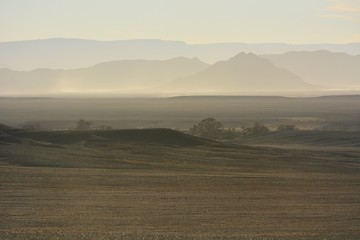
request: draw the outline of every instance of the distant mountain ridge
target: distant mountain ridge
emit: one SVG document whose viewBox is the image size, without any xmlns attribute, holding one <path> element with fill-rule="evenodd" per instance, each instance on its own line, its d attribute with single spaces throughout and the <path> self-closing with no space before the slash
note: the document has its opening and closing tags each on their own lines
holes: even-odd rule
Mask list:
<svg viewBox="0 0 360 240">
<path fill-rule="evenodd" d="M 311 52 L 306 51 L 296 52 L 290 52 L 283 54 L 261 55 L 265 58 L 269 60 L 279 67 L 283 67 L 300 76 L 305 81 L 316 84 L 332 87 L 360 87 L 360 55 L 354 56 L 344 53 L 335 53 L 323 50 Z"/>
<path fill-rule="evenodd" d="M 204 70 L 191 76 L 179 79 L 173 82 L 169 85 L 169 89 L 181 89 L 185 91 L 187 89 L 201 89 L 205 91 L 214 92 L 220 91 L 223 92 L 259 91 L 297 90 L 314 89 L 315 87 L 301 80 L 301 78 L 289 71 L 285 69 L 277 67 L 268 60 L 251 53 L 241 53 L 225 61 L 218 62 Z"/>
<path fill-rule="evenodd" d="M 360 85 L 360 56 L 354 56 L 343 53 L 335 53 L 323 50 L 312 52 L 291 52 L 283 54 L 258 55 L 251 53 L 241 53 L 234 56 L 225 61 L 219 61 L 212 65 L 201 62 L 198 58 L 179 57 L 166 60 L 122 60 L 99 63 L 90 67 L 66 70 L 38 69 L 30 71 L 16 71 L 6 68 L 0 70 L 0 94 L 4 96 L 15 95 L 32 96 L 43 95 L 50 96 L 54 94 L 109 94 L 133 96 L 134 94 L 145 95 L 149 94 L 155 96 L 161 95 L 172 96 L 176 95 L 219 94 L 250 94 L 282 95 L 288 91 L 296 95 L 300 92 L 304 93 L 321 91 L 333 91 L 337 89 L 345 91 L 356 91 Z"/>
<path fill-rule="evenodd" d="M 0 93 L 20 94 L 33 93 L 43 93 L 81 91 L 97 91 L 122 90 L 127 90 L 131 91 L 151 87 L 155 87 L 160 86 L 174 79 L 190 75 L 203 70 L 209 66 L 196 58 L 192 59 L 179 57 L 177 58 L 162 61 L 158 60 L 126 60 L 101 63 L 88 68 L 65 70 L 61 70 L 39 69 L 31 71 L 13 71 L 9 69 L 4 69 L 0 70 Z"/>
<path fill-rule="evenodd" d="M 154 39 L 144 40 L 97 41 L 91 40 L 56 38 L 49 39 L 9 42 L 0 42 L 0 68 L 5 67 L 15 70 L 33 70 L 38 68 L 61 69 L 69 69 L 82 68 L 94 65 L 101 62 L 105 62 L 117 60 L 134 60 L 138 59 L 151 60 L 164 60 L 180 56 L 191 58 L 198 57 L 203 61 L 209 63 L 214 63 L 218 61 L 225 60 L 240 52 L 252 52 L 256 54 L 282 54 L 291 51 L 309 51 L 324 50 L 347 53 L 353 55 L 360 55 L 360 43 L 344 44 L 303 44 L 296 45 L 292 44 L 276 43 L 249 44 L 245 43 L 225 43 L 203 44 L 189 44 L 179 41 L 166 41 Z"/>
</svg>

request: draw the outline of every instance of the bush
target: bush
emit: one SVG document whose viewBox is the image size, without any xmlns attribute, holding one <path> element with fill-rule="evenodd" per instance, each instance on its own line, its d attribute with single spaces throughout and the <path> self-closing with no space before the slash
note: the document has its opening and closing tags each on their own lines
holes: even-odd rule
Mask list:
<svg viewBox="0 0 360 240">
<path fill-rule="evenodd" d="M 205 138 L 214 139 L 220 139 L 222 131 L 223 125 L 222 123 L 213 118 L 207 118 L 200 121 L 200 122 L 189 129 L 189 133 L 193 135 Z"/>
<path fill-rule="evenodd" d="M 269 128 L 262 124 L 258 122 L 255 122 L 253 126 L 247 127 L 243 127 L 242 132 L 243 135 L 258 135 L 265 134 L 270 132 Z"/>
<path fill-rule="evenodd" d="M 84 120 L 85 119 L 80 119 L 77 123 L 76 129 L 81 130 L 86 130 L 90 129 L 90 128 L 92 124 L 92 122 Z"/>
</svg>

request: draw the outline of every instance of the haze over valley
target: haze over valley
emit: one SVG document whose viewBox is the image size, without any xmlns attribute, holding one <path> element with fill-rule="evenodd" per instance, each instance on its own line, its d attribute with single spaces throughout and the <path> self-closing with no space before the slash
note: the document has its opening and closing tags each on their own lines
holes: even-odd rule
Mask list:
<svg viewBox="0 0 360 240">
<path fill-rule="evenodd" d="M 176 48 L 178 42 L 151 40 L 134 40 L 115 42 L 111 44 L 107 42 L 88 42 L 98 46 L 86 47 L 86 55 L 77 52 L 87 46 L 88 41 L 83 40 L 57 39 L 51 40 L 40 40 L 10 43 L 0 43 L 0 48 L 4 49 L 3 66 L 14 66 L 0 69 L 0 82 L 2 86 L 0 92 L 4 96 L 50 96 L 83 95 L 106 96 L 103 94 L 124 94 L 128 96 L 165 96 L 188 95 L 233 95 L 240 94 L 300 96 L 308 96 L 342 94 L 354 94 L 359 91 L 360 67 L 360 56 L 346 53 L 339 53 L 321 49 L 339 49 L 355 54 L 360 50 L 360 45 L 307 45 L 297 46 L 281 45 L 274 44 L 274 50 L 256 50 L 260 46 L 267 46 L 271 49 L 272 44 L 257 45 L 231 44 L 207 45 L 207 52 L 214 55 L 215 63 L 207 63 L 208 58 L 200 53 L 193 53 L 189 54 L 186 48 Z M 105 62 L 98 62 L 94 65 L 80 68 L 74 67 L 89 63 L 95 59 L 103 59 Z M 308 51 L 295 51 L 273 54 L 262 54 L 268 52 L 283 52 L 287 50 L 295 50 L 300 48 Z M 35 57 L 34 61 L 26 61 L 26 57 L 21 54 Z M 261 54 L 247 53 L 243 51 L 250 49 Z M 32 64 L 32 69 L 23 65 L 23 61 Z M 230 57 L 222 61 L 220 56 L 226 56 L 231 53 Z M 162 60 L 165 56 L 172 56 L 173 58 Z M 20 45 L 21 52 L 13 46 Z M 320 49 L 312 52 L 307 49 Z M 31 52 L 35 50 L 40 53 Z"/>
<path fill-rule="evenodd" d="M 60 0 L 0 1 L 0 127 L 0 240 L 102 240 L 352 240 L 360 238 L 360 0 L 195 0 Z"/>
</svg>

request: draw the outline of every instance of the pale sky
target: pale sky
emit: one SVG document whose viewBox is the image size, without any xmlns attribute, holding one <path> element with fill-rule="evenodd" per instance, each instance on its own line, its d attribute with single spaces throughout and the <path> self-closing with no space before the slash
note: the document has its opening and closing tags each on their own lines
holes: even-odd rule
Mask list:
<svg viewBox="0 0 360 240">
<path fill-rule="evenodd" d="M 0 0 L 0 41 L 11 41 L 59 37 L 104 40 L 145 39 L 179 40 L 191 43 L 240 42 L 256 43 L 269 42 L 300 43 L 337 43 L 360 42 L 360 0 Z"/>
</svg>

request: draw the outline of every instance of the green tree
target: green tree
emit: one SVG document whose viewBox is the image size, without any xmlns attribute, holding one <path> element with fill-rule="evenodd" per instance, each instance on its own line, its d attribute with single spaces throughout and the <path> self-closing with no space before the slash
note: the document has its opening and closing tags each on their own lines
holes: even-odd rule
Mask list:
<svg viewBox="0 0 360 240">
<path fill-rule="evenodd" d="M 215 119 L 213 118 L 207 118 L 200 121 L 200 122 L 189 129 L 189 133 L 193 135 L 205 138 L 213 139 L 217 139 L 221 138 L 221 134 L 223 129 L 223 124 Z"/>
<path fill-rule="evenodd" d="M 255 122 L 253 126 L 247 127 L 243 127 L 242 132 L 243 135 L 258 135 L 265 134 L 270 132 L 269 128 L 262 124 L 258 122 Z"/>
<path fill-rule="evenodd" d="M 80 119 L 77 123 L 76 129 L 81 130 L 86 130 L 90 129 L 90 128 L 92 124 L 92 122 L 84 120 L 85 119 Z"/>
</svg>

